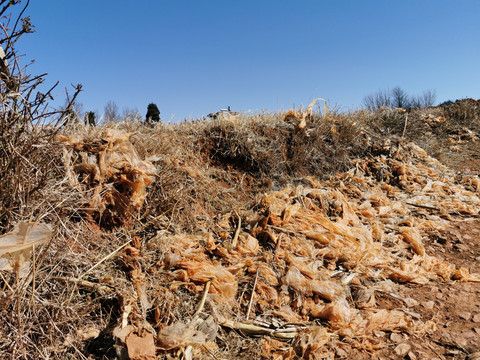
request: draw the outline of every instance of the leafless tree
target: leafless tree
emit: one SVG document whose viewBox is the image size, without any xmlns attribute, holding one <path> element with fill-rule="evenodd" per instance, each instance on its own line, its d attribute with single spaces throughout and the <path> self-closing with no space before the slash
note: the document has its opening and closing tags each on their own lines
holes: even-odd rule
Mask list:
<svg viewBox="0 0 480 360">
<path fill-rule="evenodd" d="M 433 106 L 436 99 L 436 92 L 432 90 L 424 91 L 421 95 L 415 96 L 409 96 L 406 91 L 397 86 L 389 90 L 380 90 L 373 94 L 368 95 L 363 98 L 363 104 L 367 109 L 375 111 L 384 106 L 392 108 L 401 108 L 424 107 Z"/>
<path fill-rule="evenodd" d="M 119 110 L 117 105 L 114 101 L 110 100 L 105 106 L 104 111 L 104 117 L 106 121 L 115 121 L 119 119 Z"/>
<path fill-rule="evenodd" d="M 390 93 L 391 105 L 391 107 L 398 108 L 409 108 L 410 106 L 410 100 L 409 96 L 406 91 L 397 86 L 392 89 Z"/>
<path fill-rule="evenodd" d="M 377 110 L 384 106 L 390 107 L 392 106 L 391 101 L 391 91 L 387 89 L 382 89 L 373 94 L 368 95 L 363 98 L 363 103 L 365 107 L 371 110 Z"/>
<path fill-rule="evenodd" d="M 381 89 L 376 92 L 376 93 L 368 95 L 363 98 L 363 105 L 368 109 L 374 111 L 379 109 L 383 106 L 385 106 L 392 107 L 392 103 L 391 90 L 385 89 Z"/>
<path fill-rule="evenodd" d="M 76 85 L 74 93 L 71 97 L 67 94 L 67 105 L 61 109 L 57 109 L 50 105 L 49 100 L 53 100 L 54 89 L 58 86 L 58 82 L 52 86 L 46 87 L 45 82 L 45 74 L 37 75 L 31 75 L 28 71 L 28 64 L 24 65 L 16 51 L 16 43 L 25 34 L 33 33 L 34 29 L 29 17 L 23 16 L 30 2 L 28 0 L 16 16 L 6 14 L 11 8 L 20 3 L 16 0 L 0 0 L 0 230 L 5 228 L 15 216 L 24 216 L 30 199 L 41 190 L 49 170 L 48 165 L 41 162 L 43 148 L 36 146 L 41 142 L 49 144 L 55 134 L 69 119 L 68 113 L 71 109 L 81 89 L 81 85 Z M 41 125 L 49 125 L 48 131 Z"/>
<path fill-rule="evenodd" d="M 428 91 L 424 91 L 421 96 L 421 107 L 429 107 L 434 106 L 435 103 L 437 98 L 437 95 L 435 90 L 426 90 Z"/>
<path fill-rule="evenodd" d="M 141 117 L 138 108 L 132 108 L 124 107 L 122 110 L 122 119 L 128 119 L 132 120 L 134 119 L 138 119 Z"/>
</svg>

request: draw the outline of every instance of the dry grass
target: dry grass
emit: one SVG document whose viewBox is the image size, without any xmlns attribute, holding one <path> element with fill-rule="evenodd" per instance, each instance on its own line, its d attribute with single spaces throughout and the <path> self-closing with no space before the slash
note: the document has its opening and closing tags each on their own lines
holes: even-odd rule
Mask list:
<svg viewBox="0 0 480 360">
<path fill-rule="evenodd" d="M 163 266 L 174 247 L 190 234 L 210 236 L 197 244 L 213 269 L 226 257 L 220 251 L 228 247 L 238 230 L 250 231 L 258 211 L 269 212 L 259 205 L 259 199 L 265 193 L 285 186 L 325 179 L 351 168 L 352 160 L 379 154 L 383 149 L 373 146 L 378 141 L 406 136 L 448 165 L 464 170 L 466 157 L 471 160 L 479 156 L 480 110 L 477 100 L 465 100 L 443 107 L 398 111 L 384 108 L 376 112 L 362 110 L 346 113 L 313 110 L 314 102 L 305 110 L 292 110 L 286 113 L 265 113 L 195 121 L 172 125 L 159 123 L 152 127 L 135 118 L 94 128 L 85 125 L 70 112 L 80 85 L 65 110 L 53 112 L 47 101 L 55 86 L 39 94 L 37 88 L 44 80 L 42 76 L 31 76 L 19 64 L 14 46 L 20 36 L 31 31 L 29 20 L 22 21 L 4 16 L 14 1 L 0 0 L 1 44 L 9 63 L 1 61 L 0 98 L 0 233 L 5 233 L 21 220 L 49 223 L 54 229 L 53 241 L 34 250 L 27 275 L 0 269 L 0 359 L 121 359 L 121 345 L 112 333 L 124 321 L 153 332 L 160 331 L 170 324 L 188 323 L 197 309 L 199 286 L 188 282 L 172 284 L 171 272 Z M 149 159 L 157 170 L 153 184 L 146 184 L 147 196 L 138 207 L 128 206 L 128 198 L 138 177 L 145 175 L 138 169 L 128 169 L 130 178 L 123 177 L 121 171 L 102 183 L 88 174 L 73 171 L 69 182 L 64 155 L 65 145 L 55 139 L 58 133 L 67 138 L 76 137 L 89 146 L 82 155 L 72 144 L 70 150 L 78 152 L 76 160 L 95 162 L 100 151 L 88 153 L 88 149 L 109 147 L 103 136 L 111 128 L 131 133 L 130 141 L 141 159 Z M 242 336 L 239 332 L 222 327 L 218 329 L 215 354 L 206 350 L 194 358 L 255 358 L 265 345 L 276 344 Z M 126 205 L 116 210 L 114 199 L 109 205 L 115 210 L 108 222 L 99 215 L 103 212 L 91 206 L 95 187 L 100 190 L 99 199 L 109 191 L 121 193 Z M 248 303 L 249 273 L 239 277 L 237 310 Z M 228 305 L 213 307 L 206 303 L 208 313 L 221 312 L 235 318 L 243 316 Z M 271 239 L 259 237 L 266 258 L 273 251 Z M 163 359 L 179 358 L 182 354 L 167 350 L 156 353 Z M 327 198 L 324 202 L 334 212 L 337 204 Z M 12 21 L 24 25 L 16 29 Z"/>
<path fill-rule="evenodd" d="M 1 272 L 0 357 L 6 359 L 116 358 L 115 343 L 111 334 L 128 302 L 135 301 L 136 269 L 151 274 L 143 285 L 155 304 L 145 317 L 152 326 L 189 320 L 199 300 L 198 296 L 184 288 L 168 292 L 169 276 L 158 265 L 164 258 L 172 234 L 212 232 L 219 242 L 231 239 L 237 224 L 236 211 L 244 219 L 254 207 L 256 195 L 278 189 L 289 183 L 302 183 L 308 175 L 323 179 L 350 168 L 353 159 L 367 157 L 375 151 L 371 146 L 375 140 L 401 136 L 407 120 L 405 135 L 451 166 L 466 153 L 470 155 L 479 148 L 476 139 L 468 139 L 464 129 L 468 127 L 475 137 L 479 135 L 478 106 L 470 102 L 442 108 L 419 109 L 404 113 L 386 109 L 377 112 L 361 111 L 346 113 L 313 114 L 303 130 L 293 121 L 284 120 L 285 114 L 269 113 L 239 116 L 235 119 L 202 120 L 173 125 L 159 123 L 152 127 L 144 125 L 137 120 L 91 128 L 76 123 L 60 131 L 66 136 L 81 136 L 95 142 L 107 128 L 117 128 L 134 134 L 132 141 L 140 157 L 151 159 L 158 171 L 144 204 L 129 222 L 117 227 L 105 229 L 82 209 L 86 195 L 75 190 L 66 181 L 62 158 L 62 145 L 50 138 L 19 138 L 31 148 L 42 150 L 22 152 L 23 169 L 30 163 L 30 168 L 14 181 L 15 173 L 6 173 L 0 180 L 2 191 L 2 214 L 14 214 L 2 217 L 2 231 L 9 228 L 19 219 L 33 219 L 53 224 L 56 230 L 54 239 L 49 245 L 37 250 L 30 276 L 20 279 L 5 270 Z M 218 356 L 233 358 L 248 358 L 259 345 L 258 341 L 244 338 L 232 331 L 220 329 Z M 110 287 L 111 291 L 103 292 L 88 286 L 88 282 Z M 8 196 L 14 196 L 17 209 L 12 212 Z M 128 241 L 132 242 L 120 251 L 114 252 Z M 142 319 L 141 314 L 132 313 L 131 318 Z M 444 122 L 428 121 L 444 116 Z M 83 280 L 87 283 L 75 283 L 72 279 Z M 166 351 L 159 358 L 169 358 Z M 455 136 L 454 144 L 446 141 Z"/>
</svg>

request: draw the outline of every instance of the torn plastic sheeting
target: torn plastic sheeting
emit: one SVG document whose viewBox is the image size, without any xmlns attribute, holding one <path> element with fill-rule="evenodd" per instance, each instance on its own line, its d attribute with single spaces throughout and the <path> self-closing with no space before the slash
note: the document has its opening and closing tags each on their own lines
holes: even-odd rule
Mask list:
<svg viewBox="0 0 480 360">
<path fill-rule="evenodd" d="M 356 315 L 357 311 L 349 305 L 346 299 L 342 297 L 338 297 L 337 299 L 330 303 L 323 305 L 318 305 L 311 301 L 306 301 L 311 299 L 306 299 L 304 306 L 304 310 L 306 310 L 315 318 L 323 319 L 328 320 L 330 325 L 335 329 L 341 328 L 348 327 L 351 322 Z"/>
<path fill-rule="evenodd" d="M 181 260 L 175 265 L 178 267 L 186 271 L 179 273 L 178 279 L 185 282 L 190 281 L 196 284 L 203 284 L 213 278 L 210 288 L 210 294 L 219 294 L 223 301 L 230 302 L 234 302 L 237 289 L 237 283 L 234 276 L 226 269 L 219 264 L 215 265 L 207 262 L 200 262 L 188 260 Z"/>
<path fill-rule="evenodd" d="M 383 309 L 377 312 L 370 315 L 366 320 L 365 327 L 363 328 L 359 327 L 358 331 L 361 329 L 361 334 L 373 334 L 373 332 L 377 330 L 388 331 L 399 330 L 410 331 L 414 329 L 415 327 L 413 320 L 408 317 L 404 312 L 395 310 L 390 311 Z"/>
<path fill-rule="evenodd" d="M 289 360 L 293 360 L 299 358 L 293 348 L 289 347 L 285 348 L 285 343 L 279 340 L 274 339 L 270 338 L 265 338 L 261 340 L 262 344 L 262 351 L 260 355 L 262 359 Z"/>
<path fill-rule="evenodd" d="M 236 250 L 243 256 L 255 256 L 258 252 L 260 248 L 258 242 L 258 240 L 254 237 L 247 233 L 243 233 L 239 235 L 239 243 Z"/>
<path fill-rule="evenodd" d="M 402 235 L 405 241 L 410 244 L 412 248 L 415 253 L 421 256 L 425 255 L 425 250 L 424 246 L 422 242 L 421 236 L 419 232 L 416 228 L 412 227 L 401 227 L 400 226 L 399 231 Z"/>
<path fill-rule="evenodd" d="M 11 270 L 19 271 L 20 277 L 24 277 L 28 269 L 30 262 L 30 255 L 34 248 L 39 245 L 44 244 L 49 242 L 53 235 L 53 233 L 51 225 L 43 223 L 27 222 L 19 222 L 11 232 L 0 236 L 0 270 Z"/>
<path fill-rule="evenodd" d="M 260 262 L 259 262 L 255 264 L 257 267 L 259 272 L 259 276 L 263 279 L 270 285 L 274 286 L 278 286 L 279 285 L 279 281 L 278 276 L 274 271 L 271 266 L 266 263 Z"/>
<path fill-rule="evenodd" d="M 196 284 L 203 284 L 212 279 L 210 289 L 210 293 L 219 295 L 223 301 L 230 302 L 234 301 L 237 289 L 237 283 L 234 275 L 219 263 L 215 264 L 210 260 L 205 252 L 207 250 L 201 246 L 198 237 L 190 236 L 178 236 L 171 248 L 169 253 L 166 254 L 163 264 L 169 268 L 176 268 L 181 269 L 174 272 L 173 275 L 176 279 L 185 282 L 192 282 Z"/>
<path fill-rule="evenodd" d="M 395 292 L 395 283 L 409 282 L 423 284 L 433 279 L 477 281 L 478 276 L 427 254 L 423 241 L 430 233 L 443 229 L 449 223 L 437 209 L 452 211 L 464 211 L 464 200 L 476 213 L 480 207 L 480 200 L 476 194 L 465 188 L 473 185 L 465 180 L 457 184 L 454 176 L 443 175 L 441 165 L 413 147 L 402 145 L 396 151 L 397 161 L 385 156 L 372 159 L 359 160 L 354 171 L 338 175 L 325 182 L 309 181 L 319 189 L 290 186 L 257 198 L 257 215 L 247 222 L 251 227 L 250 234 L 241 233 L 237 248 L 224 247 L 211 236 L 177 237 L 163 263 L 172 269 L 177 279 L 185 282 L 189 289 L 199 293 L 212 274 L 216 276 L 209 292 L 218 294 L 215 300 L 233 305 L 238 312 L 238 306 L 246 306 L 249 298 L 253 299 L 251 314 L 270 314 L 293 322 L 306 323 L 312 318 L 325 319 L 328 327 L 347 337 L 370 335 L 377 330 L 401 330 L 416 332 L 432 325 L 416 320 L 404 312 L 375 309 L 375 290 Z M 258 280 L 252 296 L 250 288 L 240 297 L 236 292 L 237 284 L 252 284 L 258 269 Z M 362 297 L 356 295 L 357 302 L 349 303 L 347 299 L 351 286 L 365 290 Z M 351 284 L 341 282 L 342 277 L 330 277 L 338 271 L 354 278 Z M 421 191 L 430 180 L 437 181 L 426 193 Z M 420 204 L 430 204 L 429 208 L 412 206 L 414 200 Z M 221 231 L 228 231 L 226 224 Z"/>
<path fill-rule="evenodd" d="M 303 331 L 300 336 L 300 345 L 303 351 L 303 355 L 302 358 L 307 359 L 313 359 L 317 358 L 314 354 L 318 354 L 319 350 L 326 344 L 329 342 L 330 336 L 324 327 L 317 326 L 313 326 Z M 324 358 L 331 358 L 329 357 L 321 357 Z"/>
<path fill-rule="evenodd" d="M 202 331 L 198 331 L 193 324 L 185 324 L 179 322 L 166 327 L 159 331 L 157 338 L 159 344 L 159 348 L 163 350 L 168 350 L 180 348 L 183 348 L 189 345 L 198 345 L 205 344 L 207 336 Z"/>
<path fill-rule="evenodd" d="M 327 300 L 332 301 L 344 293 L 343 288 L 335 282 L 331 281 L 322 281 L 310 278 L 305 277 L 295 266 L 291 266 L 287 272 L 283 280 L 284 284 L 292 288 L 301 294 L 308 296 L 312 296 L 314 294 L 318 295 Z"/>
<path fill-rule="evenodd" d="M 121 218 L 130 211 L 140 209 L 147 195 L 147 188 L 153 183 L 156 169 L 151 162 L 140 159 L 130 140 L 131 134 L 108 128 L 103 134 L 100 142 L 87 138 L 73 138 L 65 136 L 57 136 L 57 139 L 65 145 L 63 159 L 66 175 L 71 185 L 82 191 L 94 190 L 89 203 L 90 211 L 97 212 L 101 217 L 106 210 L 110 212 L 113 221 L 122 222 L 127 219 Z"/>
</svg>

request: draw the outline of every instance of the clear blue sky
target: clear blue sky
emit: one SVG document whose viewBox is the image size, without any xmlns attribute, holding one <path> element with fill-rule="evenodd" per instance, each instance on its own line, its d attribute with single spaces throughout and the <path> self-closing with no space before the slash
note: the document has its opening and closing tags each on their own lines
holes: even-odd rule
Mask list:
<svg viewBox="0 0 480 360">
<path fill-rule="evenodd" d="M 200 117 L 230 104 L 234 110 L 250 111 L 279 110 L 310 103 L 313 98 L 322 97 L 346 110 L 360 106 L 363 97 L 380 89 L 400 86 L 412 95 L 428 90 L 436 90 L 438 102 L 465 97 L 480 98 L 480 0 L 391 0 L 329 0 L 246 0 L 240 1 L 218 0 L 32 0 L 27 12 L 37 32 L 24 37 L 19 45 L 26 58 L 36 60 L 30 71 L 34 73 L 47 72 L 49 84 L 59 80 L 64 88 L 80 82 L 84 89 L 79 98 L 85 110 L 96 110 L 101 114 L 107 101 L 112 100 L 120 107 L 138 108 L 143 116 L 149 102 L 157 103 L 164 120 Z"/>
</svg>

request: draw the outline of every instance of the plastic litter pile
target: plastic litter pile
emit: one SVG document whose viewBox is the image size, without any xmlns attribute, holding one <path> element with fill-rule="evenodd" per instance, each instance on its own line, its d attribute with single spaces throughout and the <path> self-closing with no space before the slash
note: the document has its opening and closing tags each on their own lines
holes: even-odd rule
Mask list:
<svg viewBox="0 0 480 360">
<path fill-rule="evenodd" d="M 65 145 L 63 151 L 63 161 L 68 182 L 87 198 L 88 203 L 85 210 L 100 219 L 103 223 L 116 224 L 127 222 L 132 212 L 141 208 L 145 199 L 147 187 L 153 183 L 156 170 L 150 161 L 140 159 L 133 145 L 130 141 L 132 134 L 113 129 L 106 129 L 100 141 L 81 136 L 77 137 L 57 136 L 58 140 Z"/>
<path fill-rule="evenodd" d="M 247 224 L 230 239 L 221 243 L 210 234 L 199 236 L 174 236 L 160 266 L 171 273 L 171 291 L 183 286 L 200 295 L 207 288 L 207 299 L 217 323 L 255 336 L 268 335 L 272 341 L 294 339 L 306 354 L 338 335 L 358 342 L 358 346 L 372 350 L 376 345 L 371 336 L 377 331 L 399 330 L 420 333 L 434 330 L 435 324 L 430 321 L 424 322 L 408 310 L 408 299 L 403 299 L 407 308 L 388 310 L 376 308 L 375 294 L 379 292 L 395 293 L 397 284 L 406 282 L 422 284 L 434 279 L 444 280 L 480 281 L 480 277 L 426 253 L 422 239 L 445 228 L 452 217 L 478 217 L 480 206 L 478 178 L 458 179 L 442 165 L 412 143 L 395 145 L 388 142 L 373 148 L 378 157 L 356 161 L 354 169 L 323 183 L 309 178 L 310 186 L 287 187 L 282 190 L 266 194 L 258 199 L 255 211 L 245 216 Z M 172 324 L 159 333 L 157 340 L 161 343 L 190 345 L 204 341 L 205 336 L 192 335 L 195 324 Z M 264 347 L 267 354 L 273 349 L 267 340 Z M 229 229 L 227 218 L 218 228 Z M 222 312 L 227 304 L 233 311 Z M 182 341 L 182 334 L 190 336 L 189 340 Z M 179 331 L 179 325 L 192 331 Z M 178 334 L 179 339 L 171 340 L 172 334 Z M 240 286 L 249 290 L 239 294 Z"/>
<path fill-rule="evenodd" d="M 304 358 L 329 342 L 343 339 L 360 348 L 373 349 L 380 347 L 373 335 L 378 331 L 400 330 L 411 333 L 423 333 L 435 330 L 433 321 L 424 321 L 408 308 L 410 300 L 397 294 L 398 283 L 424 284 L 431 280 L 450 281 L 480 281 L 479 276 L 428 254 L 425 249 L 424 239 L 445 229 L 452 219 L 478 217 L 480 209 L 480 183 L 478 178 L 459 178 L 413 143 L 394 143 L 388 141 L 372 147 L 374 157 L 358 160 L 350 171 L 322 183 L 313 178 L 305 178 L 304 185 L 292 186 L 259 196 L 251 211 L 240 216 L 234 211 L 217 220 L 215 233 L 196 235 L 161 235 L 149 241 L 152 247 L 158 240 L 162 245 L 163 256 L 157 270 L 170 277 L 169 292 L 184 288 L 195 294 L 203 294 L 199 307 L 190 322 L 157 323 L 158 334 L 146 320 L 147 311 L 155 304 L 149 298 L 147 283 L 155 284 L 155 271 L 143 273 L 138 245 L 124 248 L 124 262 L 130 264 L 134 293 L 125 298 L 121 324 L 114 330 L 114 336 L 125 346 L 130 358 L 149 358 L 155 355 L 155 346 L 163 350 L 182 349 L 186 358 L 215 349 L 218 326 L 235 329 L 245 335 L 266 337 L 263 343 L 264 355 L 292 359 L 301 347 Z M 152 163 L 140 159 L 130 141 L 130 134 L 108 129 L 99 142 L 83 137 L 58 137 L 65 146 L 63 159 L 69 183 L 86 198 L 88 211 L 99 219 L 115 224 L 127 221 L 130 214 L 141 207 L 156 170 Z M 377 308 L 376 296 L 379 292 L 392 294 L 405 303 L 406 307 L 390 310 Z M 131 315 L 134 302 L 141 304 L 134 324 Z"/>
</svg>

